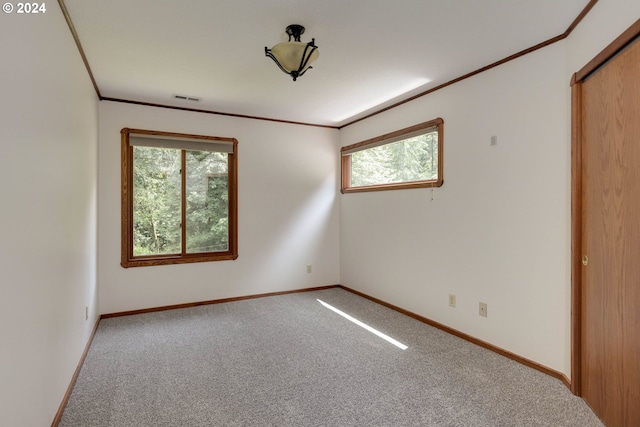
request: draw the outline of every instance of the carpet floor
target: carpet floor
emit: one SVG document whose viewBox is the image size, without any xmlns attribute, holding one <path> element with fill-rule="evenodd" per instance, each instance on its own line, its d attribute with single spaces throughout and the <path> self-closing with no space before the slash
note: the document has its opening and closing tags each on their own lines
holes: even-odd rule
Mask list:
<svg viewBox="0 0 640 427">
<path fill-rule="evenodd" d="M 560 381 L 342 289 L 332 289 L 292 294 L 106 319 L 101 321 L 59 425 L 64 427 L 197 426 L 374 426 L 493 427 L 501 426 L 602 427 L 601 423 L 582 400 L 572 395 Z M 330 305 L 407 346 L 405 351 L 323 305 L 320 301 Z"/>
</svg>

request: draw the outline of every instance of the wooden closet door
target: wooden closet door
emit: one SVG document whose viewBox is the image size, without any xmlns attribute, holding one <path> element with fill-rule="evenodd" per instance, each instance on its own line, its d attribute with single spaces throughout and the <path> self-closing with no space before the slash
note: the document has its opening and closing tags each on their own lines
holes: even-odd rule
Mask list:
<svg viewBox="0 0 640 427">
<path fill-rule="evenodd" d="M 582 256 L 586 265 L 582 267 L 581 372 L 582 396 L 607 427 L 640 426 L 640 43 L 636 40 L 582 82 Z"/>
</svg>

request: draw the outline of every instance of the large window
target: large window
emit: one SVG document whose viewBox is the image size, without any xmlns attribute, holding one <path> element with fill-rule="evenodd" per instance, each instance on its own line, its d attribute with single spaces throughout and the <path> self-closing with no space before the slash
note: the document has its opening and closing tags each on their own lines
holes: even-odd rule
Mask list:
<svg viewBox="0 0 640 427">
<path fill-rule="evenodd" d="M 342 166 L 342 176 L 341 191 L 345 193 L 349 192 L 370 191 L 441 186 L 443 182 L 442 164 L 443 148 L 443 120 L 439 118 L 365 141 L 341 148 Z"/>
<path fill-rule="evenodd" d="M 237 143 L 236 139 L 131 129 L 126 128 L 121 130 L 122 140 L 122 247 L 121 266 L 129 267 L 236 259 L 238 255 L 237 242 Z"/>
</svg>

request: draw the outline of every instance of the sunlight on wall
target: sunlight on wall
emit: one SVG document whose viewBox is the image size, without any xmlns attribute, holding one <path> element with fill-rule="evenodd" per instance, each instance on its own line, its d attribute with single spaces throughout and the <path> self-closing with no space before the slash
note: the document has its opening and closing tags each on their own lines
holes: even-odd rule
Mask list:
<svg viewBox="0 0 640 427">
<path fill-rule="evenodd" d="M 292 264 L 300 266 L 298 270 L 300 275 L 293 279 L 299 283 L 301 278 L 312 280 L 313 276 L 302 273 L 307 264 L 310 264 L 312 259 L 317 259 L 317 250 L 319 242 L 327 238 L 326 234 L 330 231 L 330 223 L 337 199 L 335 186 L 336 182 L 334 177 L 331 177 L 320 183 L 298 202 L 296 210 L 283 211 L 286 217 L 280 218 L 280 223 L 272 226 L 279 229 L 278 238 L 269 243 L 269 257 L 263 257 L 264 268 L 261 272 L 261 278 L 281 275 L 282 271 L 287 271 Z M 324 267 L 317 265 L 319 272 Z M 314 264 L 314 275 L 316 270 Z"/>
</svg>

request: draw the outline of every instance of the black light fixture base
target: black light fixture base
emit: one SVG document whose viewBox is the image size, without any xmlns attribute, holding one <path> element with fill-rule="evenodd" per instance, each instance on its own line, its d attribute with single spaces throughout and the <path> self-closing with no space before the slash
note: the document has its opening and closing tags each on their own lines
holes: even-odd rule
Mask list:
<svg viewBox="0 0 640 427">
<path fill-rule="evenodd" d="M 287 33 L 289 37 L 289 41 L 291 41 L 292 36 L 296 42 L 300 42 L 301 40 L 301 36 L 305 31 L 305 27 L 301 25 L 295 24 L 291 24 L 293 25 L 289 25 L 286 29 L 286 33 Z"/>
</svg>

